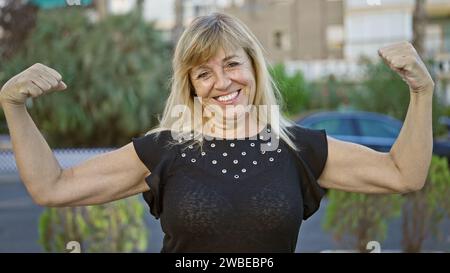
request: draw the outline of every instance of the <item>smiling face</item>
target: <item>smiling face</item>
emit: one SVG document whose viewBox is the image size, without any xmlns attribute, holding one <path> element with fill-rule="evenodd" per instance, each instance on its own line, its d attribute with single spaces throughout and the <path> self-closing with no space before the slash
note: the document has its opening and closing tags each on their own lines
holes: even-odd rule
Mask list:
<svg viewBox="0 0 450 273">
<path fill-rule="evenodd" d="M 189 74 L 190 80 L 197 96 L 202 98 L 202 103 L 204 106 L 211 105 L 217 105 L 223 108 L 240 105 L 245 107 L 252 103 L 256 88 L 255 78 L 251 60 L 243 49 L 241 48 L 233 51 L 225 51 L 221 49 L 211 58 L 205 62 L 192 68 Z"/>
</svg>

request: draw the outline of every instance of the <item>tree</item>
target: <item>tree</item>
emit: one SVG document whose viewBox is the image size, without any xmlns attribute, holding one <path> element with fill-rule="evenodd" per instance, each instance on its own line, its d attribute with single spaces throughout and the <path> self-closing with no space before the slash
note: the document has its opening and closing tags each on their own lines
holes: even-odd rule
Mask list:
<svg viewBox="0 0 450 273">
<path fill-rule="evenodd" d="M 184 8 L 183 1 L 181 0 L 175 0 L 174 7 L 175 19 L 175 23 L 172 30 L 172 42 L 173 46 L 175 46 L 181 36 L 184 29 L 184 24 L 183 26 L 184 20 Z"/>
<path fill-rule="evenodd" d="M 338 241 L 348 240 L 354 248 L 361 252 L 365 252 L 367 243 L 372 240 L 383 241 L 387 230 L 387 223 L 389 219 L 400 215 L 401 199 L 399 195 L 375 195 L 352 193 L 335 190 L 329 190 L 328 197 L 329 202 L 326 211 L 324 225 L 324 229 L 332 232 L 334 238 Z"/>
<path fill-rule="evenodd" d="M 425 50 L 424 43 L 426 31 L 426 21 L 427 17 L 425 8 L 426 2 L 425 0 L 415 0 L 415 6 L 413 14 L 413 39 L 412 43 L 419 55 L 419 56 L 424 57 Z"/>
<path fill-rule="evenodd" d="M 148 235 L 143 217 L 145 212 L 143 205 L 140 203 L 137 197 L 131 197 L 126 199 L 103 205 L 80 207 L 56 208 L 48 208 L 41 214 L 39 224 L 39 233 L 40 243 L 47 252 L 67 252 L 66 246 L 71 241 L 75 241 L 80 244 L 82 252 L 125 252 L 146 251 Z"/>
<path fill-rule="evenodd" d="M 129 142 L 132 137 L 147 131 L 156 122 L 156 114 L 161 112 L 167 94 L 170 75 L 170 61 L 171 49 L 168 43 L 163 41 L 160 33 L 134 13 L 122 16 L 108 16 L 96 23 L 89 20 L 85 8 L 79 7 L 65 8 L 39 11 L 35 28 L 22 47 L 6 62 L 0 63 L 0 83 L 5 81 L 34 63 L 40 62 L 54 68 L 61 73 L 68 86 L 68 90 L 30 100 L 29 110 L 51 147 L 79 147 L 118 146 Z M 47 208 L 41 216 L 39 227 L 41 242 L 47 251 L 64 251 L 67 243 L 72 240 L 80 242 L 84 250 L 92 252 L 101 251 L 116 252 L 142 251 L 146 249 L 147 235 L 143 218 L 143 205 L 137 197 L 104 205 L 79 208 Z"/>
<path fill-rule="evenodd" d="M 307 87 L 303 75 L 299 72 L 297 72 L 293 75 L 289 75 L 286 73 L 284 65 L 278 64 L 273 67 L 270 71 L 274 81 L 278 88 L 281 94 L 283 101 L 283 107 L 282 111 L 288 116 L 293 116 L 297 114 L 302 110 L 309 109 L 310 94 L 307 90 Z"/>
<path fill-rule="evenodd" d="M 420 191 L 406 195 L 408 199 L 396 194 L 386 195 L 373 195 L 353 193 L 331 190 L 328 194 L 329 203 L 327 207 L 324 225 L 325 229 L 332 232 L 337 241 L 349 240 L 355 248 L 362 252 L 366 251 L 366 244 L 372 240 L 380 241 L 384 240 L 389 219 L 400 216 L 414 219 L 414 221 L 403 221 L 403 235 L 402 244 L 404 252 L 420 252 L 423 241 L 430 236 L 445 236 L 449 234 L 440 234 L 439 225 L 445 217 L 450 217 L 450 201 L 448 197 L 450 193 L 450 169 L 446 158 L 441 158 L 433 156 L 427 181 L 424 188 Z"/>
<path fill-rule="evenodd" d="M 363 80 L 357 85 L 349 93 L 350 100 L 353 107 L 358 110 L 376 112 L 386 114 L 401 120 L 404 120 L 409 103 L 410 96 L 409 92 L 409 88 L 405 82 L 394 72 L 387 67 L 383 62 L 374 63 L 368 59 L 361 59 L 364 69 L 364 73 Z M 441 132 L 442 125 L 439 126 L 438 119 L 442 110 L 442 104 L 441 106 L 435 96 L 433 99 L 433 122 L 434 136 Z"/>
<path fill-rule="evenodd" d="M 29 110 L 48 141 L 51 147 L 79 147 L 118 146 L 129 142 L 132 137 L 145 132 L 157 123 L 157 114 L 161 113 L 168 91 L 168 85 L 171 73 L 170 65 L 171 49 L 169 43 L 163 41 L 161 34 L 134 13 L 121 16 L 109 16 L 97 23 L 89 21 L 84 8 L 74 7 L 39 11 L 36 27 L 23 48 L 9 61 L 1 64 L 0 82 L 4 82 L 11 77 L 37 61 L 54 68 L 61 73 L 68 86 L 68 90 L 40 97 L 33 101 Z"/>
<path fill-rule="evenodd" d="M 30 32 L 34 28 L 36 19 L 37 9 L 34 5 L 25 4 L 21 1 L 6 0 L 0 8 L 0 29 L 2 33 L 0 36 L 0 56 L 3 61 L 7 60 L 15 54 L 23 45 Z"/>
<path fill-rule="evenodd" d="M 429 229 L 434 226 L 434 222 L 440 221 L 441 216 L 436 214 L 435 209 L 438 209 L 428 201 L 429 195 L 434 195 L 434 190 L 430 184 L 432 182 L 428 180 L 423 191 L 412 193 L 406 195 L 406 201 L 403 205 L 402 223 L 403 231 L 403 238 L 402 243 L 404 252 L 420 252 L 423 241 L 429 232 Z M 422 58 L 425 57 L 425 51 L 424 44 L 426 25 L 426 17 L 425 0 L 415 0 L 415 6 L 413 14 L 413 45 L 418 53 Z"/>
</svg>

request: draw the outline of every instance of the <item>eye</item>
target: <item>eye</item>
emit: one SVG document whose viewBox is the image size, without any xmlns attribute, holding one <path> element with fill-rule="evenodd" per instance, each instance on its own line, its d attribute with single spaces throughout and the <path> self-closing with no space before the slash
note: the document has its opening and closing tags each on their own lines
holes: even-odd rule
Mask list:
<svg viewBox="0 0 450 273">
<path fill-rule="evenodd" d="M 204 79 L 208 77 L 209 75 L 209 73 L 207 72 L 203 72 L 199 74 L 198 73 L 197 79 Z"/>
<path fill-rule="evenodd" d="M 238 62 L 231 62 L 227 64 L 227 67 L 235 67 L 241 64 Z"/>
</svg>

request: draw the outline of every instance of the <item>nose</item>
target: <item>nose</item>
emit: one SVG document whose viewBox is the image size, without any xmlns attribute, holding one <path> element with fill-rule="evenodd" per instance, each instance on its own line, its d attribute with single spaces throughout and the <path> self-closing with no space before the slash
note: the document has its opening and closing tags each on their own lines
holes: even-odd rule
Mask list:
<svg viewBox="0 0 450 273">
<path fill-rule="evenodd" d="M 215 89 L 222 91 L 227 91 L 227 90 L 231 83 L 231 80 L 229 76 L 223 70 L 216 73 L 216 80 L 214 86 Z"/>
</svg>

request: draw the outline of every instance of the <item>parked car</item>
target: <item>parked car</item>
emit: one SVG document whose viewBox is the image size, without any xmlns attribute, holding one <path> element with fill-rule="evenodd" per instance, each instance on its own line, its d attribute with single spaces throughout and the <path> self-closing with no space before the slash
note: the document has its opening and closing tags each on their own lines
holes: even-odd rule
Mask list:
<svg viewBox="0 0 450 273">
<path fill-rule="evenodd" d="M 392 117 L 381 114 L 369 112 L 356 112 L 320 112 L 309 114 L 298 119 L 296 123 L 304 127 L 315 129 L 326 129 L 328 135 L 341 140 L 360 144 L 381 152 L 388 152 L 391 148 L 400 132 L 402 126 L 402 122 Z M 434 139 L 433 153 L 439 156 L 443 156 L 450 160 L 450 140 L 441 139 L 443 140 Z"/>
</svg>

